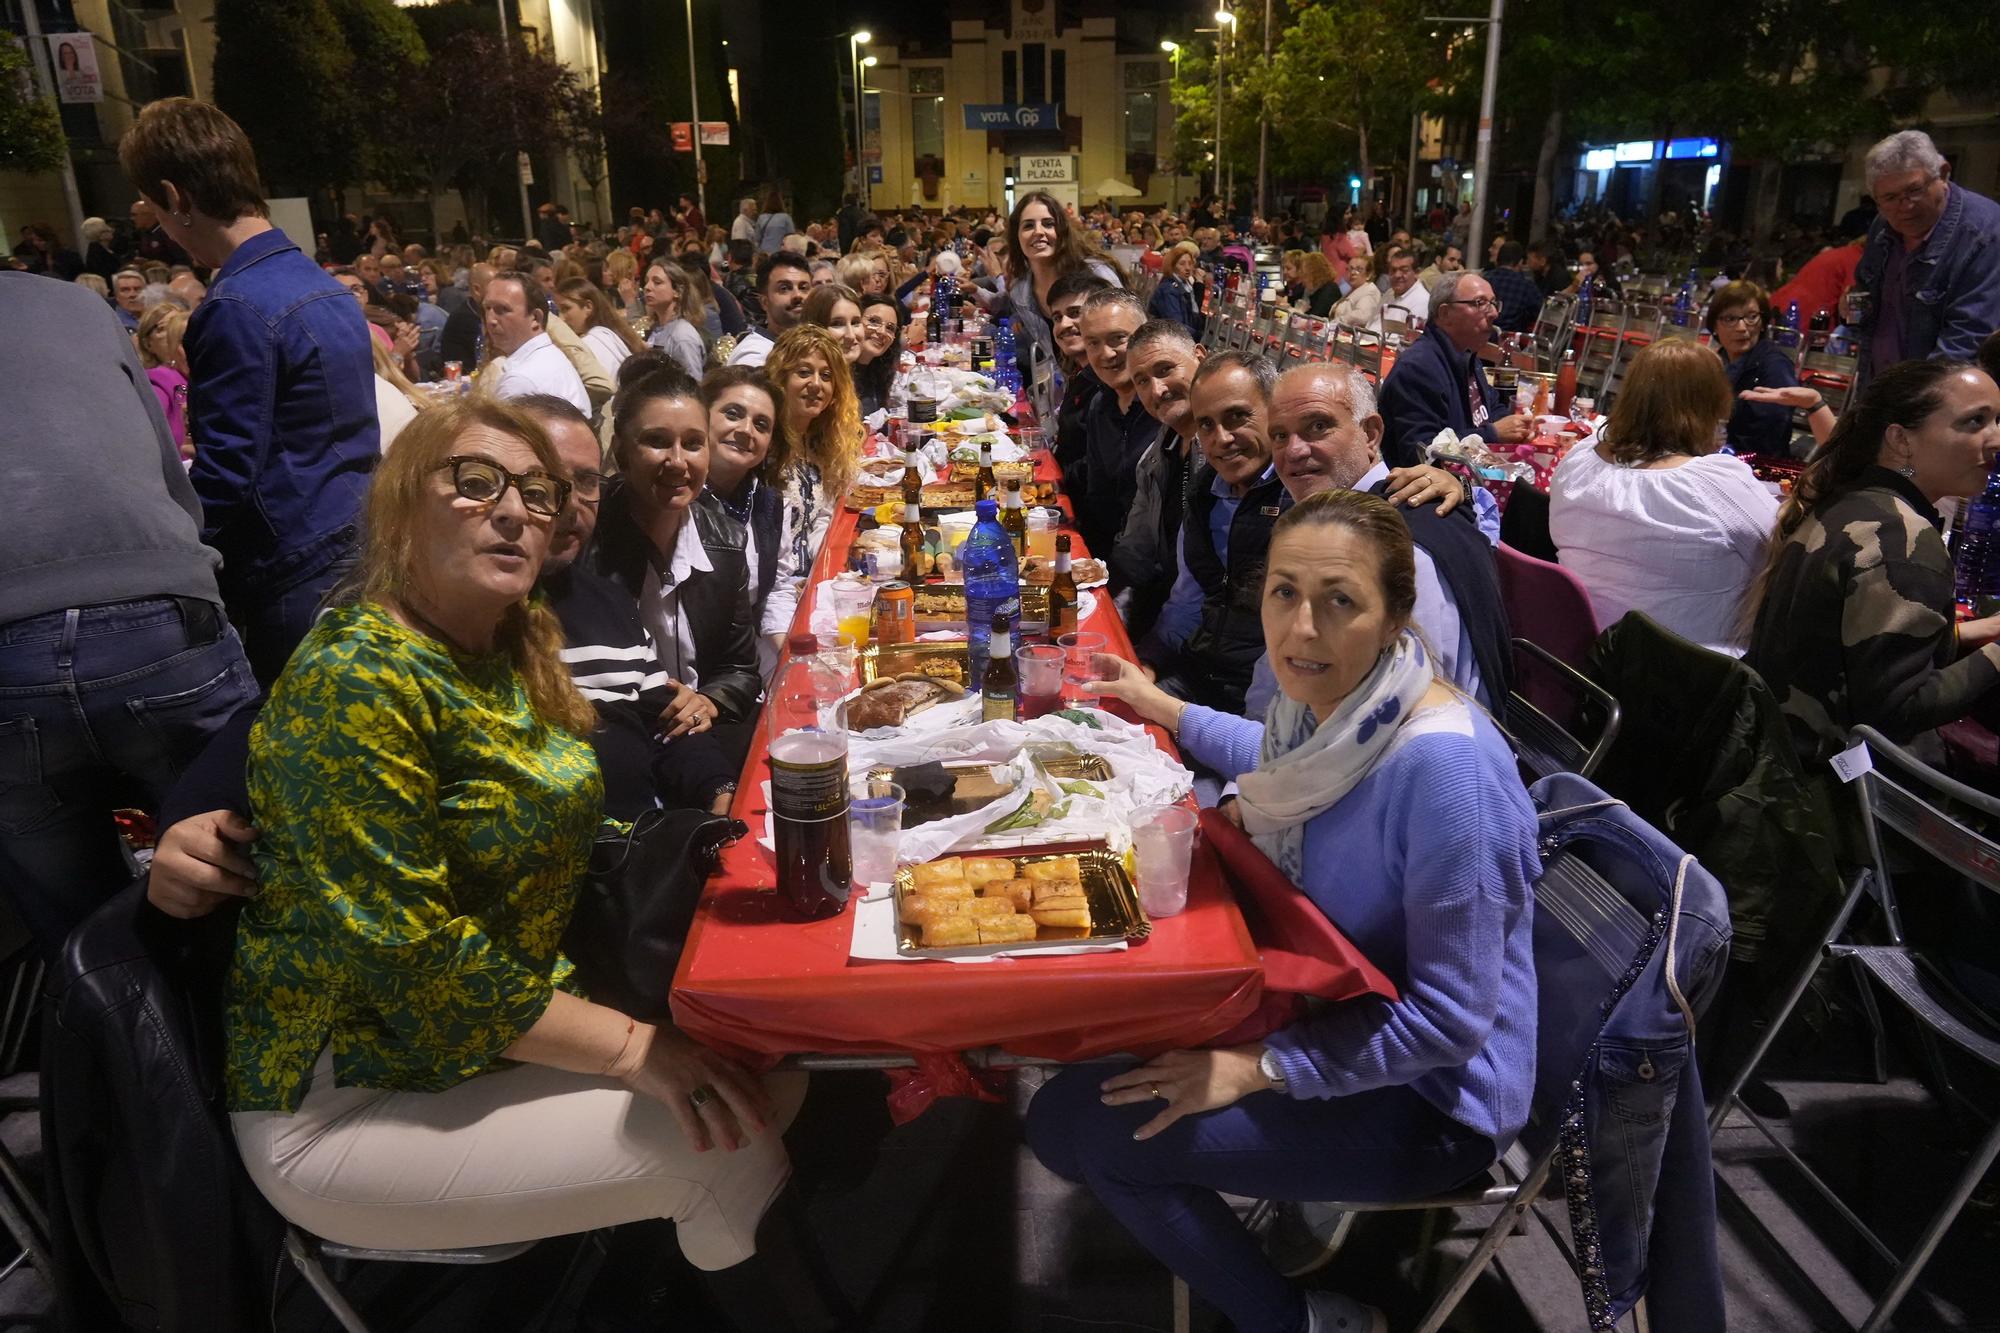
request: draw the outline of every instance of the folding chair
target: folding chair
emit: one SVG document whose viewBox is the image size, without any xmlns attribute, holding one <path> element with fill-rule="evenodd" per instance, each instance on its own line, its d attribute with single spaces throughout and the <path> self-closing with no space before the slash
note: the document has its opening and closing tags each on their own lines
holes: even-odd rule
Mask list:
<svg viewBox="0 0 2000 1333">
<path fill-rule="evenodd" d="M 1578 368 L 1579 393 L 1599 398 L 1601 407 L 1603 394 L 1622 355 L 1626 315 L 1625 302 L 1603 298 L 1595 302 L 1584 330 L 1585 335 Z"/>
<path fill-rule="evenodd" d="M 1532 1215 L 1579 1275 L 1583 1269 L 1562 1229 L 1533 1207 L 1540 1198 L 1563 1198 L 1563 1176 L 1553 1171 L 1563 1113 L 1580 1065 L 1605 1020 L 1600 1008 L 1648 940 L 1651 912 L 1664 909 L 1664 902 L 1639 905 L 1590 866 L 1575 848 L 1565 848 L 1546 861 L 1535 889 L 1534 946 L 1538 994 L 1536 1078 L 1528 1125 L 1488 1175 L 1443 1195 L 1400 1203 L 1328 1201 L 1327 1207 L 1358 1213 L 1422 1211 L 1428 1213 L 1426 1233 L 1440 1209 L 1497 1208 L 1466 1259 L 1435 1297 L 1415 1333 L 1439 1333 L 1509 1235 Z M 1184 1283 L 1174 1279 L 1175 1333 L 1187 1333 L 1188 1317 Z M 1245 1221 L 1255 1227 L 1275 1205 L 1261 1200 Z M 1643 1299 L 1631 1317 L 1643 1330 Z"/>
<path fill-rule="evenodd" d="M 1546 298 L 1529 335 L 1539 358 L 1559 365 L 1564 351 L 1568 349 L 1576 310 L 1576 299 L 1572 295 L 1557 293 Z"/>
<path fill-rule="evenodd" d="M 1503 704 L 1501 727 L 1513 743 L 1519 763 L 1530 783 L 1558 771 L 1592 777 L 1617 738 L 1621 717 L 1619 702 L 1600 686 L 1534 642 L 1518 637 L 1511 641 L 1515 656 L 1515 682 Z M 1595 741 L 1587 745 L 1576 733 L 1587 728 L 1595 730 Z"/>
<path fill-rule="evenodd" d="M 323 1261 L 331 1260 L 337 1265 L 352 1261 L 381 1261 L 460 1266 L 482 1266 L 516 1258 L 533 1247 L 533 1241 L 460 1249 L 414 1250 L 385 1250 L 339 1245 L 319 1239 L 292 1226 L 285 1227 L 284 1248 L 288 1259 L 344 1333 L 372 1333 L 369 1327 L 342 1292 Z"/>
<path fill-rule="evenodd" d="M 1942 867 L 1985 890 L 2000 894 L 2000 841 L 1972 828 L 1955 810 L 2000 823 L 2000 800 L 1950 779 L 1866 726 L 1851 734 L 1850 743 L 1864 747 L 1869 767 L 1855 779 L 1871 865 L 1855 877 L 1843 907 L 1825 934 L 1824 958 L 1848 962 L 1862 979 L 1864 1000 L 1873 1006 L 1871 985 L 1878 985 L 1910 1014 L 1934 1063 L 1937 1097 L 1951 1107 L 1960 1100 L 1936 1057 L 1946 1046 L 1993 1071 L 2000 1071 L 2000 1025 L 1959 991 L 1941 965 L 1908 943 L 1884 845 L 1884 830 L 1895 836 L 1900 865 L 1913 856 Z M 1794 1151 L 1780 1141 L 1739 1096 L 1818 970 L 1816 956 L 1800 974 L 1785 1002 L 1711 1116 L 1712 1133 L 1733 1109 L 1742 1113 L 1895 1271 L 1892 1279 L 1858 1333 L 1885 1329 L 1967 1201 L 2000 1154 L 2000 1118 L 1987 1128 L 1907 1257 L 1897 1255 Z M 1839 942 L 1864 894 L 1875 896 L 1889 943 L 1872 946 Z"/>
</svg>

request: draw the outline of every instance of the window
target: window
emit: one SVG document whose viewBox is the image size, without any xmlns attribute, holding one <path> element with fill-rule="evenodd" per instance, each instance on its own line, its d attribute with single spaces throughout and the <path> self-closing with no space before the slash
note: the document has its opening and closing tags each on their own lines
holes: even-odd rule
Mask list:
<svg viewBox="0 0 2000 1333">
<path fill-rule="evenodd" d="M 1046 46 L 1041 43 L 1023 44 L 1021 51 L 1023 71 L 1021 102 L 1028 104 L 1038 104 L 1047 101 L 1046 71 L 1047 61 Z"/>
<path fill-rule="evenodd" d="M 1060 47 L 1050 52 L 1050 101 L 1061 109 L 1066 99 L 1066 62 L 1067 52 Z"/>
<path fill-rule="evenodd" d="M 863 163 L 870 165 L 882 164 L 881 95 L 877 92 L 869 91 L 864 94 L 862 103 L 864 131 Z"/>
<path fill-rule="evenodd" d="M 918 176 L 944 174 L 944 128 L 945 122 L 944 73 L 942 67 L 913 67 L 908 72 L 909 88 L 912 95 L 911 108 L 913 168 Z"/>
<path fill-rule="evenodd" d="M 1017 103 L 1018 75 L 1018 53 L 1011 48 L 1002 52 L 1002 101 L 1010 105 Z"/>
<path fill-rule="evenodd" d="M 1160 63 L 1156 61 L 1135 61 L 1124 65 L 1125 86 L 1123 120 L 1128 172 L 1154 170 L 1158 149 L 1158 115 L 1161 75 Z"/>
</svg>

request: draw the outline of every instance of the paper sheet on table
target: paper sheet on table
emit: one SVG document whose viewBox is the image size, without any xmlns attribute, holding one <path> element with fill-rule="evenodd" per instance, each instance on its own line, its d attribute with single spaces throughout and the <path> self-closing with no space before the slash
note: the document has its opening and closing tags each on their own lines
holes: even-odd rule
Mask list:
<svg viewBox="0 0 2000 1333">
<path fill-rule="evenodd" d="M 898 948 L 898 927 L 893 893 L 880 893 L 877 897 L 863 898 L 855 904 L 849 956 L 856 959 L 874 961 L 935 962 L 979 964 L 1017 956 L 1042 956 L 1125 951 L 1129 946 L 1124 939 L 1056 946 L 1052 945 L 973 957 L 937 958 L 903 955 Z"/>
</svg>

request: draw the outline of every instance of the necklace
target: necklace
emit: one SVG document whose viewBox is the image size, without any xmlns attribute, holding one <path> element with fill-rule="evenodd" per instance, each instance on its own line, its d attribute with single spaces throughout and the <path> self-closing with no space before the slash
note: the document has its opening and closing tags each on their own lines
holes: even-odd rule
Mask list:
<svg viewBox="0 0 2000 1333">
<path fill-rule="evenodd" d="M 740 504 L 732 501 L 719 492 L 712 492 L 719 503 L 728 514 L 739 522 L 748 526 L 752 507 L 758 487 L 758 479 L 753 475 L 748 480 L 748 486 L 744 489 Z"/>
</svg>

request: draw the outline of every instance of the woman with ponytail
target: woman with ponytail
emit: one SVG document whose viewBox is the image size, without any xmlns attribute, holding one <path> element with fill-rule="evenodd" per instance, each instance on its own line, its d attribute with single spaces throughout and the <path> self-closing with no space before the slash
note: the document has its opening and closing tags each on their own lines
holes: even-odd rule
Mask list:
<svg viewBox="0 0 2000 1333">
<path fill-rule="evenodd" d="M 1979 494 L 2000 450 L 2000 390 L 1985 372 L 1958 361 L 1911 361 L 1880 371 L 1832 431 L 1781 507 L 1766 566 L 1746 603 L 1753 620 L 1746 659 L 1778 697 L 1808 771 L 1843 748 L 1853 726 L 1868 725 L 1902 745 L 1962 716 L 2000 680 L 2000 616 L 1956 623 L 1953 562 L 1938 531 L 1940 500 Z"/>
<path fill-rule="evenodd" d="M 556 519 L 570 495 L 568 472 L 539 422 L 506 403 L 471 397 L 419 415 L 374 473 L 357 601 L 323 613 L 290 659 L 252 733 L 248 774 L 260 889 L 239 916 L 227 1008 L 227 1102 L 248 1174 L 285 1218 L 331 1240 L 391 1249 L 487 1246 L 671 1217 L 686 1258 L 701 1270 L 734 1269 L 758 1251 L 759 1221 L 789 1173 L 780 1133 L 803 1093 L 803 1081 L 766 1080 L 676 1032 L 578 997 L 560 947 L 602 811 L 600 770 L 586 739 L 594 717 L 561 661 L 562 633 L 533 591 Z"/>
</svg>

